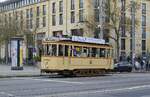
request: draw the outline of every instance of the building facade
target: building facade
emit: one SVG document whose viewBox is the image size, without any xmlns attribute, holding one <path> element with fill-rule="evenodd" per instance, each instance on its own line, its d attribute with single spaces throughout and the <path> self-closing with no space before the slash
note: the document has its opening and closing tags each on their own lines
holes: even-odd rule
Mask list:
<svg viewBox="0 0 150 97">
<path fill-rule="evenodd" d="M 11 17 L 15 16 L 17 20 L 23 20 L 19 23 L 26 29 L 29 29 L 32 33 L 36 33 L 34 37 L 36 41 L 35 42 L 36 51 L 39 53 L 42 47 L 41 43 L 43 38 L 48 37 L 55 36 L 59 37 L 66 36 L 74 36 L 72 35 L 81 36 L 92 37 L 103 38 L 109 43 L 114 46 L 114 51 L 116 50 L 115 42 L 113 39 L 106 37 L 108 33 L 114 35 L 114 33 L 113 29 L 105 27 L 103 27 L 103 23 L 110 22 L 105 12 L 105 2 L 107 2 L 107 0 L 10 0 L 0 4 L 0 17 L 1 21 L 5 20 L 5 18 L 9 20 Z M 135 41 L 136 40 L 135 46 L 135 50 L 136 56 L 139 56 L 144 55 L 149 53 L 150 48 L 150 44 L 147 43 L 150 41 L 150 24 L 149 12 L 150 6 L 150 2 L 145 0 L 139 0 L 140 4 L 140 8 L 135 12 L 136 20 L 138 20 L 138 24 L 136 27 Z M 132 51 L 131 52 L 132 46 L 131 44 L 132 40 L 131 31 L 127 30 L 125 25 L 126 21 L 125 17 L 131 17 L 131 7 L 126 13 L 126 10 L 131 2 L 130 0 L 118 0 L 118 1 L 117 5 L 120 6 L 122 14 L 121 19 L 122 17 L 121 23 L 122 23 L 120 31 L 121 32 L 120 39 L 120 56 L 124 56 L 127 57 L 131 55 Z M 0 50 L 3 52 L 4 49 Z M 115 51 L 114 54 L 116 57 L 115 53 Z M 4 53 L 3 56 L 4 58 Z"/>
</svg>

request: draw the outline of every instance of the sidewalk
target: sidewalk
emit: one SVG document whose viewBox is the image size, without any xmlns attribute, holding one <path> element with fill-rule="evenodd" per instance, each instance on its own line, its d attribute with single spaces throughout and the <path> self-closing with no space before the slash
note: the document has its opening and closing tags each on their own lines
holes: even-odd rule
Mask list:
<svg viewBox="0 0 150 97">
<path fill-rule="evenodd" d="M 40 70 L 39 66 L 25 66 L 27 65 L 23 66 L 24 70 L 11 70 L 11 65 L 6 64 L 8 65 L 4 64 L 0 64 L 0 78 L 15 77 L 31 77 L 40 76 Z"/>
</svg>

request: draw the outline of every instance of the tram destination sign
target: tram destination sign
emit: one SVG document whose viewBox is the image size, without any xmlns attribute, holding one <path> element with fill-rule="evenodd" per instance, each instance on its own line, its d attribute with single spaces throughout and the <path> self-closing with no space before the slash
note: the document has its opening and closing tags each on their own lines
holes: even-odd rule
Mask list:
<svg viewBox="0 0 150 97">
<path fill-rule="evenodd" d="M 104 39 L 99 39 L 86 37 L 77 36 L 73 36 L 69 38 L 57 37 L 51 37 L 43 39 L 45 40 L 50 40 L 57 41 L 66 40 L 78 42 L 91 43 L 102 44 L 106 44 Z"/>
<path fill-rule="evenodd" d="M 103 39 L 90 38 L 86 37 L 74 36 L 72 36 L 72 41 L 81 42 L 92 43 L 101 44 L 105 44 L 105 40 Z"/>
</svg>

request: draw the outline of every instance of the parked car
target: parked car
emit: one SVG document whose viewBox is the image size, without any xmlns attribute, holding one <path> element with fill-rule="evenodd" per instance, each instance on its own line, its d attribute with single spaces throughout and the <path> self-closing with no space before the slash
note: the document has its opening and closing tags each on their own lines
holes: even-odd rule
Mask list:
<svg viewBox="0 0 150 97">
<path fill-rule="evenodd" d="M 132 64 L 129 64 L 131 63 L 124 61 L 126 62 L 121 62 L 114 64 L 114 71 L 119 72 L 131 72 L 132 70 Z"/>
</svg>

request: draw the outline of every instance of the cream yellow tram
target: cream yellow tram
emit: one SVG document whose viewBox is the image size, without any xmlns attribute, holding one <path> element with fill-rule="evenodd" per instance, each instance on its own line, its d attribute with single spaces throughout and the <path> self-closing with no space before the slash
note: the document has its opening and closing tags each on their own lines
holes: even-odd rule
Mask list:
<svg viewBox="0 0 150 97">
<path fill-rule="evenodd" d="M 42 56 L 41 69 L 41 73 L 56 73 L 64 75 L 81 75 L 79 76 L 86 75 L 97 75 L 113 69 L 112 47 L 111 45 L 106 44 L 99 39 L 89 38 L 73 36 L 74 37 L 68 38 L 55 38 L 45 39 L 43 42 L 44 51 Z"/>
</svg>

